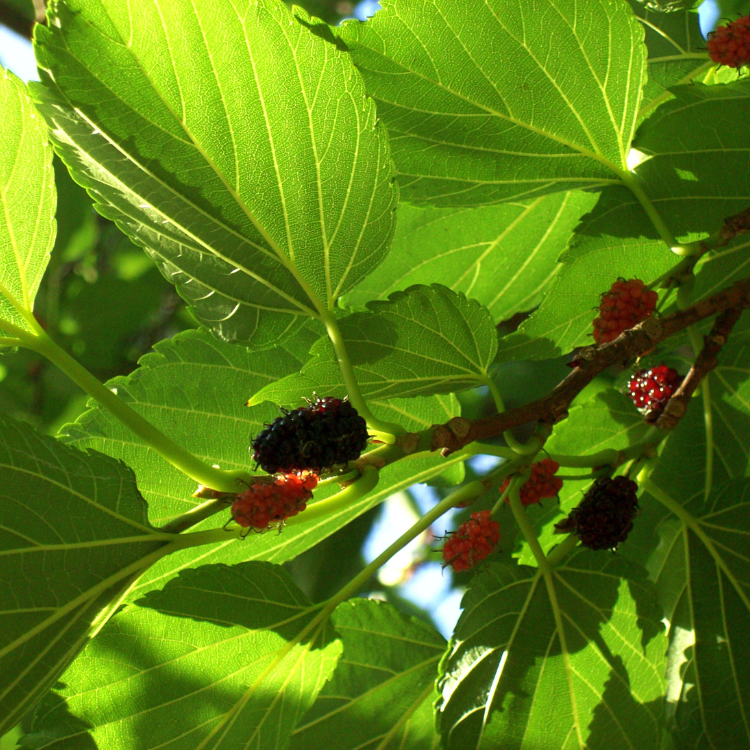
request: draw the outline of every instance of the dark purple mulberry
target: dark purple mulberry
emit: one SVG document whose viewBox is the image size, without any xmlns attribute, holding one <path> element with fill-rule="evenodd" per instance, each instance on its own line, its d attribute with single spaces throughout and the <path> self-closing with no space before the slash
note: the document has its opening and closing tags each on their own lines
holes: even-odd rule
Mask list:
<svg viewBox="0 0 750 750">
<path fill-rule="evenodd" d="M 308 470 L 318 473 L 357 459 L 365 448 L 369 437 L 365 421 L 348 401 L 335 398 L 317 398 L 314 402 L 290 412 L 286 411 L 263 430 L 252 442 L 253 457 L 259 466 L 268 473 L 282 472 L 287 473 Z"/>
<path fill-rule="evenodd" d="M 585 495 L 583 501 L 570 514 L 567 519 L 555 525 L 557 533 L 568 533 L 575 532 L 583 545 L 593 550 L 608 549 L 615 549 L 619 543 L 624 542 L 633 527 L 633 520 L 638 511 L 637 484 L 623 475 L 613 478 L 600 477 Z"/>
</svg>

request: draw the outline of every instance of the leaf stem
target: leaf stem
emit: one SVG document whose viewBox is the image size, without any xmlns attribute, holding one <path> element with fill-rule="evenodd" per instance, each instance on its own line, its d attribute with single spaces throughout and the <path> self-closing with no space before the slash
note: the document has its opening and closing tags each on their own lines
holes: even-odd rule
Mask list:
<svg viewBox="0 0 750 750">
<path fill-rule="evenodd" d="M 111 390 L 101 383 L 43 332 L 32 341 L 30 336 L 25 337 L 24 346 L 43 355 L 58 367 L 80 387 L 147 444 L 146 445 L 179 470 L 198 483 L 219 491 L 237 493 L 241 488 L 241 483 L 251 481 L 252 475 L 244 471 L 225 471 L 209 465 L 192 454 L 165 435 L 130 407 Z"/>
<path fill-rule="evenodd" d="M 655 207 L 651 200 L 645 192 L 633 174 L 621 169 L 618 173 L 626 187 L 630 190 L 641 205 L 661 238 L 673 252 L 679 254 L 682 247 L 676 241 L 670 230 Z"/>
<path fill-rule="evenodd" d="M 348 351 L 335 315 L 331 312 L 321 307 L 319 311 L 334 349 L 350 402 L 361 416 L 366 420 L 368 427 L 378 432 L 388 435 L 397 435 L 406 432 L 400 425 L 380 420 L 372 414 L 361 392 Z"/>
<path fill-rule="evenodd" d="M 714 456 L 714 440 L 713 417 L 710 390 L 710 373 L 706 373 L 700 385 L 700 389 L 703 406 L 706 438 L 706 467 L 704 489 L 704 501 L 708 502 L 712 488 Z M 700 334 L 695 326 L 690 326 L 687 330 L 691 345 L 696 356 L 700 354 L 703 344 Z"/>
<path fill-rule="evenodd" d="M 518 441 L 510 429 L 503 432 L 503 438 L 515 454 L 522 455 L 529 455 L 536 454 L 540 449 L 539 441 L 532 437 L 526 445 Z M 498 414 L 505 412 L 505 407 L 503 399 L 495 382 L 492 378 L 488 376 L 485 381 L 493 398 Z"/>
</svg>

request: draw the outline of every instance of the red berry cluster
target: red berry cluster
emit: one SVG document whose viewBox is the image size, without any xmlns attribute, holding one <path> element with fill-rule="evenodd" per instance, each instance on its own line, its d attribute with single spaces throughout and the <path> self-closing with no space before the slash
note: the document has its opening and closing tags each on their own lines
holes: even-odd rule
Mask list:
<svg viewBox="0 0 750 750">
<path fill-rule="evenodd" d="M 643 281 L 636 279 L 627 280 L 619 279 L 612 286 L 608 292 L 603 295 L 599 308 L 599 315 L 594 321 L 594 330 L 593 335 L 597 344 L 603 344 L 614 340 L 624 331 L 634 326 L 647 318 L 653 313 L 659 296 L 655 291 L 647 290 Z"/>
<path fill-rule="evenodd" d="M 249 489 L 237 496 L 231 510 L 233 520 L 244 528 L 250 527 L 257 530 L 266 529 L 272 523 L 281 524 L 284 520 L 306 509 L 306 504 L 312 497 L 312 490 L 317 486 L 318 478 L 313 472 L 303 471 L 298 473 L 280 474 L 270 480 L 260 480 L 252 484 Z"/>
<path fill-rule="evenodd" d="M 442 554 L 446 564 L 451 566 L 455 572 L 460 572 L 471 568 L 490 554 L 500 539 L 500 527 L 499 523 L 490 519 L 490 510 L 484 510 L 470 514 L 470 519 L 459 527 L 457 531 L 452 533 L 446 541 L 443 547 Z"/>
<path fill-rule="evenodd" d="M 750 63 L 750 14 L 718 28 L 708 36 L 707 47 L 710 58 L 715 62 L 733 68 L 738 68 Z"/>
<path fill-rule="evenodd" d="M 554 476 L 559 469 L 559 464 L 548 458 L 532 465 L 530 479 L 520 488 L 520 496 L 523 506 L 539 503 L 542 498 L 551 498 L 557 496 L 563 484 L 563 480 Z M 508 477 L 500 487 L 500 494 L 504 492 L 510 481 Z"/>
<path fill-rule="evenodd" d="M 659 411 L 663 408 L 679 386 L 683 379 L 677 371 L 665 365 L 660 365 L 651 369 L 638 371 L 629 379 L 628 386 L 630 395 L 636 407 L 644 411 Z"/>
</svg>

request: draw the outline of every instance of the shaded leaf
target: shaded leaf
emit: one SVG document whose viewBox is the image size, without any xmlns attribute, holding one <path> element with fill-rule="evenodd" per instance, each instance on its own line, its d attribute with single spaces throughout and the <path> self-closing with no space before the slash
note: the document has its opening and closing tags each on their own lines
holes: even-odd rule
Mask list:
<svg viewBox="0 0 750 750">
<path fill-rule="evenodd" d="M 3 573 L 0 583 L 0 656 L 3 666 L 0 688 L 0 734 L 10 729 L 51 686 L 86 643 L 87 639 L 107 618 L 120 597 L 136 577 L 167 552 L 164 547 L 172 535 L 159 534 L 147 523 L 145 502 L 137 491 L 132 473 L 124 464 L 95 452 L 84 453 L 33 431 L 30 427 L 0 416 L 0 473 L 2 477 L 0 540 Z"/>
<path fill-rule="evenodd" d="M 346 22 L 338 32 L 349 47 L 391 135 L 392 150 L 405 200 L 442 205 L 477 205 L 536 197 L 547 193 L 612 184 L 625 167 L 645 73 L 644 34 L 630 7 L 621 0 L 563 0 L 494 0 L 484 3 L 455 4 L 446 0 L 432 0 L 416 5 L 391 0 L 367 23 Z"/>
<path fill-rule="evenodd" d="M 235 566 L 213 565 L 185 571 L 161 591 L 155 591 L 114 618 L 63 676 L 66 687 L 57 693 L 67 700 L 62 706 L 52 698 L 35 713 L 31 737 L 45 735 L 52 727 L 54 740 L 38 747 L 88 748 L 92 738 L 100 750 L 123 748 L 138 750 L 168 746 L 176 749 L 253 747 L 259 750 L 282 748 L 290 732 L 332 672 L 341 649 L 326 624 L 309 627 L 316 613 L 282 568 L 263 563 L 249 563 Z M 63 707 L 73 718 L 65 718 Z"/>
<path fill-rule="evenodd" d="M 494 358 L 497 346 L 495 327 L 487 309 L 477 302 L 438 284 L 428 286 L 414 286 L 391 295 L 388 301 L 375 301 L 368 304 L 368 312 L 356 313 L 340 320 L 340 329 L 362 393 L 366 398 L 385 399 L 454 392 L 486 383 L 488 369 Z M 328 338 L 317 341 L 310 352 L 313 356 L 305 365 L 301 372 L 264 388 L 253 396 L 248 403 L 256 404 L 269 400 L 279 403 L 297 403 L 301 397 L 316 388 L 325 392 L 335 392 L 343 383 L 335 352 Z"/>
<path fill-rule="evenodd" d="M 648 116 L 662 103 L 670 98 L 667 88 L 694 79 L 715 65 L 708 58 L 705 39 L 701 33 L 699 14 L 686 8 L 667 12 L 659 12 L 640 0 L 628 0 L 635 14 L 645 30 L 645 41 L 648 51 L 648 78 L 643 90 L 643 100 L 639 114 L 640 117 Z"/>
<path fill-rule="evenodd" d="M 463 602 L 463 612 L 441 668 L 439 722 L 446 750 L 470 747 L 492 748 L 572 747 L 653 750 L 661 747 L 661 710 L 658 699 L 662 696 L 665 641 L 653 588 L 639 567 L 607 554 L 584 550 L 570 557 L 550 574 L 554 600 L 538 569 L 494 565 L 474 578 Z"/>
<path fill-rule="evenodd" d="M 296 16 L 277 0 L 258 0 L 241 9 L 228 0 L 209 6 L 178 0 L 162 7 L 147 0 L 72 0 L 54 5 L 54 17 L 48 28 L 37 27 L 36 51 L 44 86 L 34 86 L 39 108 L 49 123 L 55 146 L 77 178 L 95 198 L 97 209 L 148 251 L 202 320 L 223 338 L 243 340 L 260 347 L 272 346 L 360 280 L 384 258 L 393 228 L 396 193 L 392 185 L 387 139 L 348 56 L 309 31 L 302 10 Z"/>
<path fill-rule="evenodd" d="M 385 603 L 359 599 L 339 605 L 332 617 L 332 621 L 343 642 L 343 652 L 331 679 L 322 689 L 315 703 L 305 715 L 292 734 L 290 750 L 306 750 L 326 747 L 332 750 L 395 750 L 406 747 L 412 750 L 431 750 L 436 737 L 432 717 L 425 722 L 419 712 L 424 704 L 430 705 L 438 662 L 445 648 L 445 641 L 437 632 L 423 622 L 407 617 Z"/>
<path fill-rule="evenodd" d="M 527 203 L 513 203 L 469 209 L 423 209 L 403 204 L 399 209 L 397 227 L 389 257 L 376 271 L 347 296 L 346 304 L 361 305 L 372 299 L 385 299 L 392 293 L 416 284 L 440 283 L 454 291 L 462 292 L 485 305 L 496 323 L 509 318 L 517 312 L 529 310 L 538 304 L 545 289 L 560 267 L 555 260 L 566 247 L 573 229 L 582 215 L 593 207 L 597 197 L 583 192 L 569 192 L 538 198 Z"/>
<path fill-rule="evenodd" d="M 26 331 L 32 330 L 28 320 L 32 313 L 34 300 L 54 243 L 56 227 L 54 218 L 56 199 L 52 154 L 48 141 L 46 128 L 31 102 L 25 85 L 11 72 L 0 68 L 0 159 L 0 284 L 0 318 Z"/>
</svg>

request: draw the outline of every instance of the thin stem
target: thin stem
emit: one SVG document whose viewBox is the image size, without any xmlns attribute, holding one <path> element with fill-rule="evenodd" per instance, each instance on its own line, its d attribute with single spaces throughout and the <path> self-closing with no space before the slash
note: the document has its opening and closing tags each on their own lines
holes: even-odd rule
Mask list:
<svg viewBox="0 0 750 750">
<path fill-rule="evenodd" d="M 43 355 L 58 367 L 80 387 L 133 432 L 153 450 L 176 468 L 198 483 L 219 491 L 236 493 L 241 487 L 243 482 L 252 481 L 252 475 L 244 471 L 224 471 L 209 465 L 186 450 L 165 435 L 130 407 L 42 332 L 34 341 L 29 340 L 24 344 L 29 348 Z"/>
<path fill-rule="evenodd" d="M 228 499 L 222 498 L 209 500 L 196 506 L 190 510 L 175 517 L 159 528 L 160 531 L 174 534 L 178 534 L 200 523 L 204 520 L 228 508 L 234 497 Z"/>
<path fill-rule="evenodd" d="M 524 511 L 520 496 L 519 488 L 520 482 L 516 482 L 510 489 L 510 505 L 515 519 L 527 543 L 528 543 L 540 569 L 543 573 L 551 571 L 547 558 L 539 542 L 535 531 Z"/>
<path fill-rule="evenodd" d="M 383 421 L 374 416 L 370 410 L 360 390 L 348 352 L 335 315 L 329 311 L 321 308 L 320 313 L 335 352 L 346 390 L 350 401 L 359 414 L 365 419 L 369 427 L 378 432 L 393 435 L 403 434 L 405 430 L 399 425 Z"/>
<path fill-rule="evenodd" d="M 527 445 L 517 441 L 511 430 L 507 430 L 503 434 L 504 439 L 513 452 L 519 455 L 528 455 L 538 452 L 539 449 L 534 442 L 533 437 Z M 485 382 L 493 398 L 498 414 L 505 412 L 505 407 L 504 402 L 497 386 L 493 379 L 488 376 Z"/>
<path fill-rule="evenodd" d="M 640 185 L 632 173 L 622 170 L 617 173 L 625 185 L 633 194 L 639 202 L 651 221 L 661 238 L 674 253 L 679 246 L 674 237 L 652 202 Z"/>
<path fill-rule="evenodd" d="M 572 552 L 579 544 L 579 537 L 575 534 L 570 534 L 557 546 L 551 550 L 547 556 L 547 560 L 550 565 L 555 567 Z"/>
<path fill-rule="evenodd" d="M 489 455 L 507 459 L 512 459 L 517 457 L 516 451 L 503 446 L 491 445 L 486 443 L 474 442 L 465 447 L 465 450 L 473 455 Z"/>
<path fill-rule="evenodd" d="M 24 329 L 19 327 L 8 321 L 0 319 L 0 331 L 9 335 L 20 341 L 22 346 L 26 346 L 36 337 Z"/>
<path fill-rule="evenodd" d="M 377 484 L 379 480 L 379 471 L 370 465 L 363 468 L 362 477 L 331 497 L 309 505 L 303 512 L 286 520 L 285 525 L 290 526 L 313 521 L 344 509 L 370 492 Z M 237 525 L 227 529 L 222 528 L 180 535 L 176 543 L 185 548 L 226 541 L 232 538 L 240 538 L 246 533 L 243 528 Z"/>
<path fill-rule="evenodd" d="M 332 612 L 338 604 L 359 591 L 384 564 L 404 547 L 430 527 L 438 518 L 458 503 L 474 499 L 484 493 L 485 489 L 483 482 L 476 480 L 458 489 L 440 502 L 423 516 L 382 553 L 369 564 L 351 581 L 327 602 L 323 612 Z"/>
<path fill-rule="evenodd" d="M 708 502 L 712 488 L 714 457 L 714 441 L 713 416 L 709 382 L 711 373 L 706 374 L 700 385 L 701 396 L 703 405 L 705 431 L 706 435 L 706 467 L 704 489 L 704 501 Z M 696 356 L 700 355 L 703 345 L 700 333 L 694 325 L 687 329 L 692 348 Z"/>
</svg>

